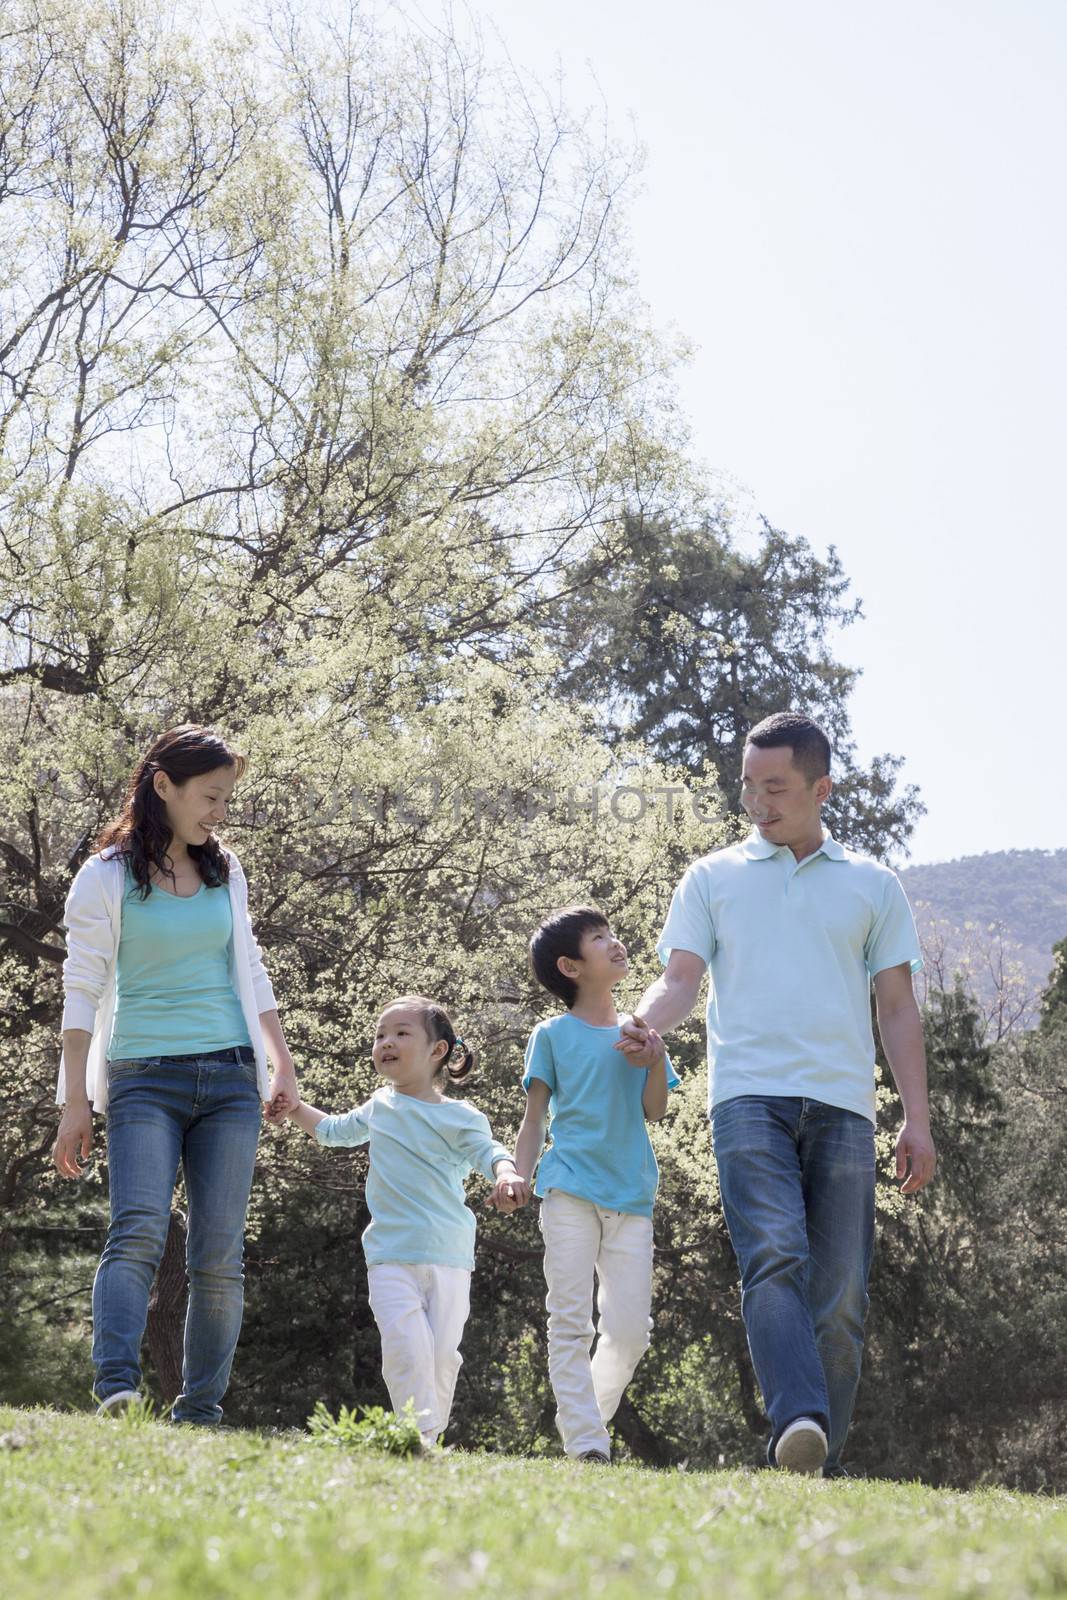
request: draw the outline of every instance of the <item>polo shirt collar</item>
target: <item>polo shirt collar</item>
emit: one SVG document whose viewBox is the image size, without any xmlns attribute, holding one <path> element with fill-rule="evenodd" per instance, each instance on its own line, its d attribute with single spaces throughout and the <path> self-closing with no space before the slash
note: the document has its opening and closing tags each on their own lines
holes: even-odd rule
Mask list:
<svg viewBox="0 0 1067 1600">
<path fill-rule="evenodd" d="M 777 854 L 779 850 L 788 849 L 786 845 L 777 845 L 761 836 L 755 829 L 741 846 L 742 852 L 748 860 L 765 859 Z M 822 844 L 814 854 L 824 854 L 829 860 L 845 860 L 845 851 L 829 832 L 825 830 Z"/>
</svg>

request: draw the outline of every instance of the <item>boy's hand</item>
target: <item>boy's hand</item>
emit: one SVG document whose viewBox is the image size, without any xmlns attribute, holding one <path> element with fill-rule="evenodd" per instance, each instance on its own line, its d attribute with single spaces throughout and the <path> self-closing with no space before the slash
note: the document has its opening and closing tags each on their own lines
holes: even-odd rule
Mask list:
<svg viewBox="0 0 1067 1600">
<path fill-rule="evenodd" d="M 613 1047 L 624 1055 L 631 1066 L 643 1069 L 654 1067 L 662 1061 L 666 1052 L 664 1041 L 660 1035 L 639 1017 L 635 1015 L 630 1021 L 622 1025 L 620 1039 Z"/>
<path fill-rule="evenodd" d="M 509 1214 L 530 1202 L 532 1192 L 530 1185 L 513 1170 L 501 1174 L 496 1180 L 492 1193 L 487 1201 L 487 1205 L 504 1214 Z"/>
</svg>

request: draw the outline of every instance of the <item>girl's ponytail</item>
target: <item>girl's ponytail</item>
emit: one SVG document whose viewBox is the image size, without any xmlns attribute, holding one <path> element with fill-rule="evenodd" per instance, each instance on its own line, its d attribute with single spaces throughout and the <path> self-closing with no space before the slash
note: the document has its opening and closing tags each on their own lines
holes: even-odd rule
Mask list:
<svg viewBox="0 0 1067 1600">
<path fill-rule="evenodd" d="M 452 1051 L 446 1059 L 445 1068 L 450 1081 L 456 1084 L 463 1082 L 474 1072 L 476 1064 L 476 1053 L 461 1036 L 456 1036 Z"/>
<path fill-rule="evenodd" d="M 476 1053 L 456 1032 L 451 1019 L 443 1006 L 422 995 L 406 995 L 391 1001 L 389 1005 L 403 1005 L 420 1011 L 429 1038 L 434 1042 L 445 1041 L 448 1049 L 438 1071 L 454 1084 L 465 1082 L 475 1070 L 477 1060 Z"/>
</svg>

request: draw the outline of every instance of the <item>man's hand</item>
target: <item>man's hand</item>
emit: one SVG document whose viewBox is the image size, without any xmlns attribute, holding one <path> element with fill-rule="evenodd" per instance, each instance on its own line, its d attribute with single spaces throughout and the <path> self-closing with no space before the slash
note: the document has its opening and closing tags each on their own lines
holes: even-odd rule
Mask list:
<svg viewBox="0 0 1067 1600">
<path fill-rule="evenodd" d="M 624 1055 L 631 1066 L 644 1069 L 656 1066 L 665 1056 L 665 1044 L 660 1035 L 639 1017 L 635 1015 L 630 1021 L 622 1025 L 620 1040 L 612 1047 Z"/>
<path fill-rule="evenodd" d="M 915 1194 L 931 1181 L 936 1169 L 936 1150 L 928 1127 L 918 1126 L 912 1127 L 906 1120 L 898 1135 L 896 1143 L 896 1174 L 903 1194 Z"/>
<path fill-rule="evenodd" d="M 498 1175 L 491 1194 L 486 1203 L 490 1207 L 504 1214 L 508 1214 L 529 1203 L 532 1193 L 530 1184 L 519 1176 L 513 1168 L 502 1172 Z"/>
<path fill-rule="evenodd" d="M 88 1162 L 93 1143 L 92 1111 L 87 1098 L 73 1102 L 68 1102 L 63 1109 L 53 1153 L 53 1161 L 58 1173 L 64 1178 L 78 1178 L 83 1176 L 84 1164 Z"/>
</svg>

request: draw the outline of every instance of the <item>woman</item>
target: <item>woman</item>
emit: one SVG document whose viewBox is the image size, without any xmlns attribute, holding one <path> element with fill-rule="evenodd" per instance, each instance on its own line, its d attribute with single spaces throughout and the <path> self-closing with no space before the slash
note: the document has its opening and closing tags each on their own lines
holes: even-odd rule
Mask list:
<svg viewBox="0 0 1067 1600">
<path fill-rule="evenodd" d="M 184 724 L 161 735 L 134 770 L 119 817 L 103 831 L 71 887 L 65 908 L 68 954 L 64 966 L 63 1048 L 56 1101 L 64 1106 L 53 1157 L 61 1176 L 77 1177 L 92 1148 L 92 1109 L 107 1111 L 110 1223 L 93 1290 L 95 1392 L 100 1415 L 113 1414 L 139 1399 L 140 1353 L 151 1285 L 165 1242 L 179 1161 L 187 1191 L 189 1301 L 185 1332 L 182 1390 L 173 1407 L 174 1421 L 217 1425 L 242 1319 L 244 1226 L 264 1099 L 296 1094 L 293 1065 L 248 915 L 247 883 L 237 858 L 214 835 L 247 762 L 210 729 Z M 268 1089 L 267 1053 L 276 1071 Z"/>
</svg>

